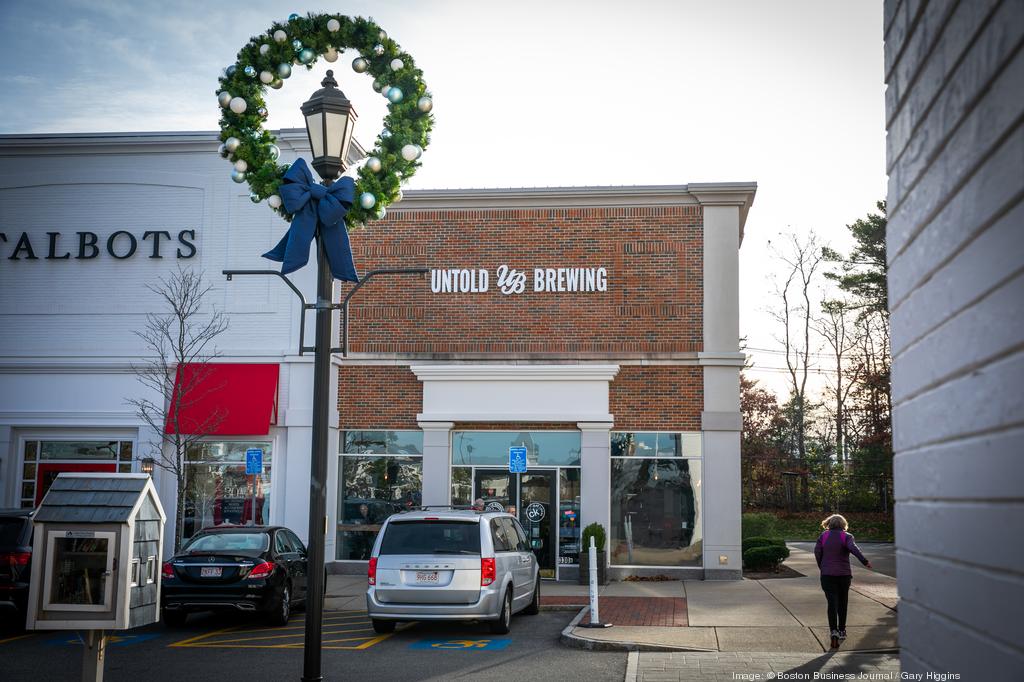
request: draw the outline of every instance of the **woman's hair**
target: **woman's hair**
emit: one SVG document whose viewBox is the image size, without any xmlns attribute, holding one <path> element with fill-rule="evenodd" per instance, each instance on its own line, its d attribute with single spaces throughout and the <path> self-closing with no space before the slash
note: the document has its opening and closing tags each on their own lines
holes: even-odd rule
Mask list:
<svg viewBox="0 0 1024 682">
<path fill-rule="evenodd" d="M 842 515 L 834 514 L 821 521 L 821 528 L 828 530 L 848 530 L 848 522 Z"/>
</svg>

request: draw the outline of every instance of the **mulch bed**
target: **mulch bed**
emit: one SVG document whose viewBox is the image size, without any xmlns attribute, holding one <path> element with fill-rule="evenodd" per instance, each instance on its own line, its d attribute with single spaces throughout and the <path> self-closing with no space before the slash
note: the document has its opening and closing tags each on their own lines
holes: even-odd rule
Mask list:
<svg viewBox="0 0 1024 682">
<path fill-rule="evenodd" d="M 743 577 L 748 579 L 755 580 L 803 577 L 805 575 L 797 571 L 784 564 L 780 566 L 778 571 L 757 571 L 743 570 Z"/>
</svg>

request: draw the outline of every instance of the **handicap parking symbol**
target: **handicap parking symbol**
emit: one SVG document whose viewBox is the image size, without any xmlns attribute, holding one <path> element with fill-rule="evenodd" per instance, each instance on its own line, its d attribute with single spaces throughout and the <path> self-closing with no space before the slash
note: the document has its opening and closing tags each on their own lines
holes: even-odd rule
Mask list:
<svg viewBox="0 0 1024 682">
<path fill-rule="evenodd" d="M 511 639 L 479 639 L 475 640 L 463 639 L 453 639 L 449 640 L 421 640 L 410 645 L 409 649 L 444 650 L 467 650 L 471 651 L 490 650 L 503 650 L 511 643 Z"/>
<path fill-rule="evenodd" d="M 150 633 L 146 634 L 118 635 L 112 634 L 108 634 L 106 643 L 108 647 L 117 646 L 124 646 L 136 644 L 158 637 L 159 635 L 155 633 Z M 75 646 L 83 644 L 82 640 L 76 635 L 69 636 L 66 634 L 59 634 L 45 641 L 46 645 L 54 645 Z"/>
</svg>

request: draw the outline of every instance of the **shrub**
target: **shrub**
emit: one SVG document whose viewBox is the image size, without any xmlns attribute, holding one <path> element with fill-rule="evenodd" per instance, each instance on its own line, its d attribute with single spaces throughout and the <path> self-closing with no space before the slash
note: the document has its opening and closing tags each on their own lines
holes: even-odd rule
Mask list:
<svg viewBox="0 0 1024 682">
<path fill-rule="evenodd" d="M 756 571 L 772 571 L 777 570 L 778 566 L 789 556 L 789 549 L 785 546 L 773 545 L 769 546 L 753 547 L 743 552 L 743 564 L 745 569 Z"/>
<path fill-rule="evenodd" d="M 590 543 L 590 537 L 594 536 L 597 551 L 604 551 L 605 547 L 606 537 L 605 530 L 600 523 L 595 522 L 590 524 L 583 529 L 582 534 L 582 544 L 581 551 L 585 552 L 589 551 Z"/>
<path fill-rule="evenodd" d="M 774 514 L 767 513 L 744 513 L 742 516 L 742 537 L 773 537 L 777 535 L 776 530 L 777 520 Z"/>
<path fill-rule="evenodd" d="M 784 541 L 780 539 L 761 536 L 755 536 L 742 539 L 742 551 L 745 552 L 749 549 L 754 547 L 773 546 L 785 546 Z"/>
</svg>

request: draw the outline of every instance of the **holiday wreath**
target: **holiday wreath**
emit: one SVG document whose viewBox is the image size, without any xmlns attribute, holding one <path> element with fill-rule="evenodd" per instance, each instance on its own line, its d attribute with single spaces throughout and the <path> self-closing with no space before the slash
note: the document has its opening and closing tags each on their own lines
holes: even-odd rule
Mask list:
<svg viewBox="0 0 1024 682">
<path fill-rule="evenodd" d="M 373 76 L 373 89 L 387 98 L 389 110 L 384 125 L 356 179 L 356 202 L 344 217 L 349 228 L 383 217 L 386 206 L 401 197 L 400 183 L 414 174 L 433 125 L 432 100 L 414 60 L 371 19 L 312 13 L 303 17 L 292 13 L 285 22 L 276 22 L 263 34 L 252 38 L 239 52 L 236 63 L 226 68 L 219 81 L 218 101 L 222 109 L 220 123 L 221 155 L 233 162 L 232 180 L 250 184 L 252 202 L 264 201 L 285 218 L 291 220 L 277 191 L 289 166 L 277 164 L 280 153 L 275 137 L 262 126 L 268 114 L 264 98 L 267 87 L 278 89 L 291 74 L 293 65 L 303 65 L 310 70 L 319 57 L 335 63 L 345 48 L 359 53 L 352 61 L 353 71 Z"/>
</svg>

